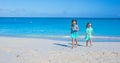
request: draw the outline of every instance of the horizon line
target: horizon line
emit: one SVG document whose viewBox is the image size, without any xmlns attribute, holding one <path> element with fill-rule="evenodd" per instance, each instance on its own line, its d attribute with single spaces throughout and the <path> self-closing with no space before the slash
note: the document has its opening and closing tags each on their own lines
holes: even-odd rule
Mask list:
<svg viewBox="0 0 120 63">
<path fill-rule="evenodd" d="M 7 16 L 5 17 L 0 17 L 1 18 L 77 18 L 75 19 L 79 18 L 83 19 L 81 18 L 92 19 L 120 19 L 120 17 L 54 17 L 52 16 L 50 17 L 51 16 L 47 17 L 33 16 L 19 16 L 21 17 L 15 16 L 8 16 L 10 17 Z"/>
</svg>

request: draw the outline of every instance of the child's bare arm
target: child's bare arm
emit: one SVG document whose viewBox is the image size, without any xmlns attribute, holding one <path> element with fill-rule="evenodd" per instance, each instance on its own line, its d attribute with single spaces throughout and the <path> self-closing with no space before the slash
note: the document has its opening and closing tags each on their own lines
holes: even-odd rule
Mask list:
<svg viewBox="0 0 120 63">
<path fill-rule="evenodd" d="M 76 28 L 77 32 L 79 29 L 77 26 Z"/>
<path fill-rule="evenodd" d="M 94 34 L 93 30 L 92 32 L 92 36 Z"/>
<path fill-rule="evenodd" d="M 72 26 L 70 29 L 70 33 L 72 33 Z"/>
<path fill-rule="evenodd" d="M 87 35 L 89 35 L 87 31 L 86 34 Z"/>
</svg>

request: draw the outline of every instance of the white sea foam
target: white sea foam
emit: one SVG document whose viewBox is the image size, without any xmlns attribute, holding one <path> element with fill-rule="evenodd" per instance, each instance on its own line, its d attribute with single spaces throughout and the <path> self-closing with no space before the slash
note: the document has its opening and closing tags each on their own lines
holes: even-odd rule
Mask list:
<svg viewBox="0 0 120 63">
<path fill-rule="evenodd" d="M 30 34 L 32 35 L 27 34 L 29 35 L 25 34 L 26 35 L 16 35 L 18 36 L 22 37 L 20 36 L 27 37 L 31 37 L 44 38 L 62 38 L 65 39 L 63 38 L 68 39 L 72 37 L 69 35 L 45 35 L 33 34 L 34 35 Z M 120 37 L 108 36 L 94 36 L 91 38 L 96 39 L 109 39 L 120 40 Z M 84 39 L 86 37 L 82 35 L 82 36 L 77 37 L 80 38 Z"/>
<path fill-rule="evenodd" d="M 120 37 L 116 37 L 108 36 L 93 36 L 93 38 L 98 39 L 120 39 Z M 70 36 L 63 36 L 63 38 L 70 38 Z M 85 38 L 85 36 L 79 36 L 79 38 Z"/>
</svg>

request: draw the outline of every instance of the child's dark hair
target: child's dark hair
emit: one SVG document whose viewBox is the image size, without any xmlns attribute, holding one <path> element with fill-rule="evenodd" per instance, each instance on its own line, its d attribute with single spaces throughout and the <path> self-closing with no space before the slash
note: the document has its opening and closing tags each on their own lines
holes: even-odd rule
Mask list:
<svg viewBox="0 0 120 63">
<path fill-rule="evenodd" d="M 87 29 L 88 27 L 88 25 L 92 23 L 88 22 L 86 26 Z"/>
<path fill-rule="evenodd" d="M 70 26 L 73 26 L 73 22 L 75 21 L 77 25 L 77 20 L 75 19 L 72 20 L 72 25 Z"/>
</svg>

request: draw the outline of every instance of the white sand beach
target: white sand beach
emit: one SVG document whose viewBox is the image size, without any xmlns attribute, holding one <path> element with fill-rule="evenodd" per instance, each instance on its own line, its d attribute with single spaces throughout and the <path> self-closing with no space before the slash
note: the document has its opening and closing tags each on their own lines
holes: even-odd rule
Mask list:
<svg viewBox="0 0 120 63">
<path fill-rule="evenodd" d="M 93 42 L 93 46 L 91 47 L 85 47 L 85 42 L 79 42 L 79 44 L 78 48 L 71 49 L 71 42 L 65 41 L 54 40 L 48 39 L 29 38 L 23 38 L 7 37 L 0 37 L 0 63 L 120 63 L 120 42 Z"/>
</svg>

